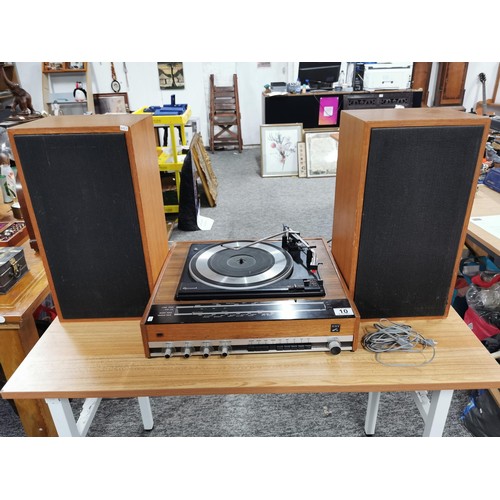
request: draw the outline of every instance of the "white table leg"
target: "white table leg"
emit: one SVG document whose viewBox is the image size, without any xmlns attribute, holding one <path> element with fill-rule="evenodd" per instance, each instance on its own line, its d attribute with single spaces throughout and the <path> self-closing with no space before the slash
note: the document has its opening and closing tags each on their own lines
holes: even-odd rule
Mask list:
<svg viewBox="0 0 500 500">
<path fill-rule="evenodd" d="M 154 424 L 152 412 L 149 397 L 138 397 L 138 399 L 143 425 L 145 430 L 150 430 L 153 428 Z"/>
<path fill-rule="evenodd" d="M 46 401 L 55 425 L 57 432 L 60 437 L 80 437 L 81 435 L 78 430 L 71 406 L 68 399 L 64 398 L 47 398 Z"/>
<path fill-rule="evenodd" d="M 60 437 L 84 437 L 87 433 L 99 406 L 101 398 L 86 398 L 77 422 L 76 420 L 68 398 L 47 398 L 46 400 L 54 422 L 57 432 Z M 149 397 L 138 397 L 139 405 L 144 428 L 146 430 L 152 430 L 154 423 Z"/>
<path fill-rule="evenodd" d="M 368 399 L 367 410 L 365 420 L 365 434 L 368 436 L 372 436 L 375 434 L 375 430 L 378 412 L 381 393 L 379 392 L 372 392 L 368 394 Z"/>
<path fill-rule="evenodd" d="M 86 398 L 79 416 L 78 421 L 76 420 L 68 398 L 48 398 L 46 400 L 54 422 L 57 432 L 60 437 L 84 437 L 87 433 L 101 401 L 101 398 Z"/>
<path fill-rule="evenodd" d="M 426 437 L 441 437 L 442 435 L 450 407 L 453 394 L 453 390 L 443 390 L 439 391 L 431 391 L 431 401 L 427 416 L 425 420 L 425 426 L 423 436 Z"/>
<path fill-rule="evenodd" d="M 101 398 L 86 398 L 77 422 L 77 427 L 79 432 L 82 437 L 86 436 L 86 435 L 96 413 L 101 401 Z"/>
<path fill-rule="evenodd" d="M 436 436 L 442 436 L 453 394 L 453 390 L 442 390 L 440 391 L 434 391 L 430 392 L 431 396 L 429 399 L 427 391 L 416 391 L 413 395 L 414 400 L 418 408 L 425 423 L 423 437 Z"/>
</svg>

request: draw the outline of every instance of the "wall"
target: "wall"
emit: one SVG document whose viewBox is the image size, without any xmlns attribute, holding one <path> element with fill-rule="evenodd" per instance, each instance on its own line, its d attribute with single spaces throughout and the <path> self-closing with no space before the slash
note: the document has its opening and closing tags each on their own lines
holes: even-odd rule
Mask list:
<svg viewBox="0 0 500 500">
<path fill-rule="evenodd" d="M 485 73 L 486 77 L 486 95 L 487 99 L 493 98 L 493 93 L 499 67 L 499 62 L 469 62 L 465 85 L 465 92 L 463 105 L 467 112 L 476 108 L 477 101 L 482 101 L 482 86 L 478 76 L 480 72 Z M 432 68 L 429 85 L 429 92 L 428 105 L 431 107 L 434 101 L 436 84 L 437 83 L 438 67 L 439 63 L 435 62 Z"/>
<path fill-rule="evenodd" d="M 238 82 L 240 102 L 240 109 L 242 116 L 242 137 L 245 145 L 260 144 L 260 125 L 262 121 L 262 93 L 265 84 L 274 81 L 288 81 L 289 62 L 271 62 L 268 67 L 258 67 L 257 62 L 187 62 L 183 63 L 185 84 L 185 89 L 172 91 L 159 90 L 157 62 L 114 62 L 117 79 L 121 85 L 121 92 L 127 92 L 131 109 L 135 110 L 143 106 L 169 104 L 171 95 L 175 94 L 177 103 L 187 103 L 191 106 L 193 119 L 199 119 L 201 134 L 207 146 L 209 135 L 209 76 L 214 73 L 217 86 L 232 85 L 232 77 L 235 72 L 238 76 Z M 35 109 L 43 111 L 41 71 L 41 62 L 22 62 L 17 65 L 20 80 L 23 86 L 32 96 Z M 111 67 L 109 62 L 89 62 L 94 93 L 104 93 L 111 92 Z M 67 89 L 62 89 L 60 83 L 54 91 L 59 92 L 72 92 L 77 77 L 64 77 Z"/>
<path fill-rule="evenodd" d="M 131 109 L 135 110 L 142 106 L 169 104 L 171 95 L 176 94 L 176 103 L 188 103 L 192 109 L 192 117 L 199 120 L 201 133 L 206 145 L 208 144 L 209 130 L 208 118 L 209 106 L 209 76 L 214 73 L 217 85 L 231 85 L 233 73 L 237 73 L 240 93 L 240 109 L 242 116 L 242 136 L 245 145 L 260 144 L 260 125 L 262 121 L 262 91 L 265 84 L 274 81 L 290 82 L 296 79 L 298 68 L 298 62 L 272 62 L 267 66 L 262 67 L 255 62 L 184 62 L 185 90 L 163 91 L 159 89 L 157 66 L 155 62 L 115 62 L 116 75 L 123 92 L 128 92 Z M 465 87 L 464 105 L 467 111 L 475 107 L 477 102 L 482 100 L 482 88 L 478 78 L 479 72 L 484 72 L 487 78 L 486 82 L 487 98 L 491 98 L 499 66 L 499 62 L 470 62 Z M 24 88 L 31 93 L 35 109 L 39 110 L 43 109 L 41 83 L 41 62 L 23 62 L 17 64 L 20 80 Z M 111 70 L 109 62 L 93 62 L 89 63 L 93 84 L 93 93 L 111 92 Z M 433 102 L 438 63 L 434 63 L 430 81 L 429 104 Z M 72 91 L 76 78 L 69 77 L 67 91 Z M 343 64 L 348 76 L 347 63 Z"/>
<path fill-rule="evenodd" d="M 478 76 L 482 71 L 486 76 L 486 98 L 489 99 L 493 98 L 493 92 L 499 67 L 499 62 L 470 62 L 465 83 L 465 87 L 464 106 L 468 112 L 471 108 L 475 108 L 477 102 L 482 100 L 482 86 Z"/>
</svg>

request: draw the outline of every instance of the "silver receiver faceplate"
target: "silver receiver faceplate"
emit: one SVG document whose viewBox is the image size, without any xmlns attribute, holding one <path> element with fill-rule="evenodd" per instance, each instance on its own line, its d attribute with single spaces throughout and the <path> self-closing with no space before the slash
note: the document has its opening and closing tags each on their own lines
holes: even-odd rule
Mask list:
<svg viewBox="0 0 500 500">
<path fill-rule="evenodd" d="M 341 335 L 337 336 L 276 338 L 232 339 L 201 341 L 173 341 L 149 342 L 150 357 L 181 357 L 202 356 L 206 358 L 213 354 L 218 354 L 224 357 L 230 353 L 239 354 L 253 354 L 295 352 L 329 352 L 333 354 L 338 354 L 343 350 L 352 350 L 353 344 L 353 335 Z"/>
</svg>

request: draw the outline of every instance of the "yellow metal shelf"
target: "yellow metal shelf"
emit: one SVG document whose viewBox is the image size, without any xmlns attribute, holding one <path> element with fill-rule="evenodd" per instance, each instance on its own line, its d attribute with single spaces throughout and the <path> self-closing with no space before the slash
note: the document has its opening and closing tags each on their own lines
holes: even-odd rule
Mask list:
<svg viewBox="0 0 500 500">
<path fill-rule="evenodd" d="M 152 115 L 153 114 L 144 111 L 150 107 L 146 106 L 138 110 L 132 114 L 151 114 L 153 119 L 153 124 L 156 126 L 168 126 L 172 125 L 174 126 L 185 125 L 189 120 L 191 116 L 192 112 L 190 106 L 188 106 L 185 112 L 181 115 L 172 115 L 164 116 Z"/>
<path fill-rule="evenodd" d="M 164 128 L 168 126 L 172 145 L 171 148 L 167 148 L 157 147 L 158 163 L 160 171 L 165 172 L 173 172 L 175 175 L 175 179 L 177 194 L 177 199 L 180 200 L 180 174 L 183 164 L 186 155 L 178 153 L 175 138 L 175 127 L 180 127 L 180 138 L 183 146 L 187 145 L 185 133 L 185 126 L 191 116 L 191 109 L 189 105 L 183 114 L 179 115 L 157 116 L 145 111 L 150 106 L 144 106 L 132 114 L 147 114 L 152 115 L 153 123 L 156 128 Z M 174 205 L 165 205 L 164 208 L 165 213 L 178 213 L 179 209 L 179 204 Z"/>
<path fill-rule="evenodd" d="M 179 211 L 179 205 L 175 204 L 177 205 L 165 205 L 164 208 L 164 212 L 167 213 L 178 213 Z"/>
<path fill-rule="evenodd" d="M 177 155 L 177 163 L 174 163 L 173 159 L 173 155 L 171 153 L 164 150 L 166 148 L 157 147 L 158 159 L 158 164 L 161 171 L 170 171 L 174 172 L 181 171 L 186 154 Z"/>
</svg>

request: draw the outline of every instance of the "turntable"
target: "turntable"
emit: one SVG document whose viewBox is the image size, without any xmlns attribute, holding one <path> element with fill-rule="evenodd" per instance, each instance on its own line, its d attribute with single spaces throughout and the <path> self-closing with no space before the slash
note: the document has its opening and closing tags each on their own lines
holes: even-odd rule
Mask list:
<svg viewBox="0 0 500 500">
<path fill-rule="evenodd" d="M 163 357 L 200 355 L 206 358 L 215 352 L 225 357 L 230 353 L 236 354 L 311 351 L 338 353 L 356 348 L 359 316 L 354 306 L 349 300 L 330 251 L 322 238 L 303 240 L 298 233 L 285 226 L 283 232 L 255 241 L 203 242 L 176 242 L 170 251 L 140 324 L 146 355 L 150 357 Z"/>
</svg>

